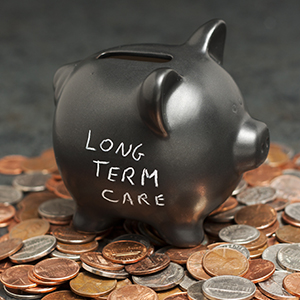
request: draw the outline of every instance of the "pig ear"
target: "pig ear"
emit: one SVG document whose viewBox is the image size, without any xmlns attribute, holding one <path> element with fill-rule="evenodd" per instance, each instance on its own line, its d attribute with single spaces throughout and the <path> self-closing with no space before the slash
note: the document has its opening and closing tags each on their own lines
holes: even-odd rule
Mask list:
<svg viewBox="0 0 300 300">
<path fill-rule="evenodd" d="M 159 135 L 163 137 L 167 137 L 168 135 L 167 127 L 165 123 L 164 118 L 165 103 L 168 97 L 175 87 L 183 79 L 177 72 L 172 69 L 168 68 L 160 68 L 152 72 L 144 81 L 141 87 L 141 92 L 138 104 L 139 113 L 143 121 L 154 133 Z"/>
<path fill-rule="evenodd" d="M 188 41 L 187 44 L 192 46 L 196 46 L 200 52 L 204 53 L 208 53 L 217 63 L 222 64 L 223 60 L 223 56 L 226 34 L 226 23 L 222 20 L 215 19 L 206 23 L 199 28 L 191 37 Z"/>
</svg>

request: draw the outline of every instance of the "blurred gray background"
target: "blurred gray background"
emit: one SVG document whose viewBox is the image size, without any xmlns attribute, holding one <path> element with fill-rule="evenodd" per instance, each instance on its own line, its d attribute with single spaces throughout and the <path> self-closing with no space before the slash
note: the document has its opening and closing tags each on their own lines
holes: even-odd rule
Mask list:
<svg viewBox="0 0 300 300">
<path fill-rule="evenodd" d="M 222 0 L 147 0 L 109 0 L 69 0 L 26 0 L 1 0 L 0 9 L 0 157 L 9 154 L 21 154 L 34 157 L 52 145 L 51 129 L 54 110 L 52 79 L 55 71 L 63 64 L 84 58 L 103 49 L 124 44 L 137 43 L 151 43 L 182 44 L 200 25 L 213 18 L 221 18 L 227 22 L 227 37 L 224 56 L 224 67 L 236 81 L 243 95 L 247 108 L 252 116 L 265 122 L 269 127 L 272 141 L 283 143 L 293 148 L 296 152 L 300 152 L 300 101 L 299 86 L 300 64 L 300 1 L 264 0 L 243 1 L 239 0 L 226 1 Z"/>
</svg>

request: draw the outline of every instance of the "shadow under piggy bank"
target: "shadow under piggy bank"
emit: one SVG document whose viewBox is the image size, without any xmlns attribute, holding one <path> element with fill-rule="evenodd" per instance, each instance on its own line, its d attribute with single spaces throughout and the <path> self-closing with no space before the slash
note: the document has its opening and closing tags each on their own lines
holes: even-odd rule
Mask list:
<svg viewBox="0 0 300 300">
<path fill-rule="evenodd" d="M 179 46 L 144 44 L 122 46 L 99 52 L 83 60 L 61 67 L 54 76 L 56 110 L 54 122 L 53 137 L 56 159 L 66 186 L 78 205 L 73 221 L 78 230 L 89 232 L 105 230 L 125 218 L 142 221 L 153 226 L 168 243 L 182 247 L 199 245 L 204 238 L 203 219 L 228 198 L 240 180 L 243 172 L 258 167 L 266 158 L 269 146 L 269 133 L 265 124 L 251 118 L 245 109 L 241 93 L 232 78 L 221 66 L 227 25 L 221 20 L 211 20 L 198 29 L 185 43 Z"/>
</svg>

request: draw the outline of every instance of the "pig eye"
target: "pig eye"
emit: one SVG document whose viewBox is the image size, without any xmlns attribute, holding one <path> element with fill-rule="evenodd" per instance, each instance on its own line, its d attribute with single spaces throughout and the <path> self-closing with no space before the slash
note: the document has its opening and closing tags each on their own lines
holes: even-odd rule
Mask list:
<svg viewBox="0 0 300 300">
<path fill-rule="evenodd" d="M 172 56 L 168 54 L 154 53 L 134 52 L 126 52 L 120 51 L 122 52 L 105 52 L 99 55 L 96 59 L 108 59 L 106 58 L 118 59 L 136 61 L 153 62 L 160 63 L 164 63 L 168 62 L 172 60 Z"/>
</svg>

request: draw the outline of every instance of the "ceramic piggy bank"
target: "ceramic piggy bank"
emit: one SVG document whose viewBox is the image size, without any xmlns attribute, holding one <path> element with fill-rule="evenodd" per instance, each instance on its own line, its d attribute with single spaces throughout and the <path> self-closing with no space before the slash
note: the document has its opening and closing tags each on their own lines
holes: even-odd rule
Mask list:
<svg viewBox="0 0 300 300">
<path fill-rule="evenodd" d="M 258 167 L 266 158 L 269 145 L 269 133 L 265 124 L 251 118 L 245 109 L 241 93 L 232 78 L 221 66 L 227 25 L 221 20 L 212 20 L 202 26 L 183 44 L 179 46 L 144 44 L 122 46 L 99 52 L 83 60 L 61 67 L 54 76 L 56 110 L 55 114 L 53 136 L 54 148 L 58 166 L 66 186 L 78 205 L 72 222 L 78 230 L 88 232 L 100 232 L 125 219 L 132 219 L 152 225 L 167 242 L 176 246 L 188 247 L 200 244 L 204 237 L 203 222 L 206 216 L 228 198 L 240 180 L 243 172 Z"/>
</svg>

